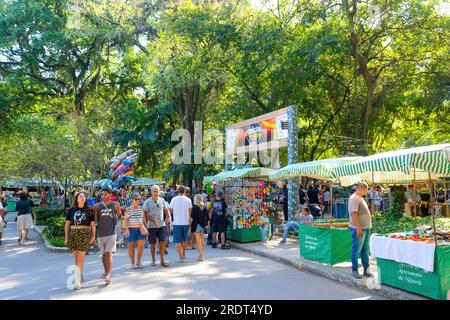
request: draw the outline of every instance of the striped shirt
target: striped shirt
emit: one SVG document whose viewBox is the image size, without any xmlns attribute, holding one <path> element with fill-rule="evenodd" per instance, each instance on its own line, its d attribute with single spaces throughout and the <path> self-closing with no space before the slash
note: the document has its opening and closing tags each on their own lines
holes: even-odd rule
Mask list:
<svg viewBox="0 0 450 320">
<path fill-rule="evenodd" d="M 132 200 L 130 196 L 126 196 L 128 197 L 120 197 L 119 200 L 120 205 L 123 209 L 123 207 L 127 208 L 131 206 Z"/>
<path fill-rule="evenodd" d="M 139 228 L 143 223 L 143 218 L 144 212 L 142 208 L 135 209 L 129 208 L 129 216 L 128 227 L 131 228 Z"/>
</svg>

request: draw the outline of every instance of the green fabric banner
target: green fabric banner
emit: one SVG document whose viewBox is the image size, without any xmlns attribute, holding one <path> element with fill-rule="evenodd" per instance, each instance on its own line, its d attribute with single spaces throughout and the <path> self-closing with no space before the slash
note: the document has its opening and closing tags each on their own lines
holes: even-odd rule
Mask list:
<svg viewBox="0 0 450 320">
<path fill-rule="evenodd" d="M 434 272 L 427 272 L 420 268 L 415 267 L 408 264 L 401 263 L 391 260 L 377 258 L 377 264 L 380 283 L 388 285 L 411 292 L 435 299 L 446 300 L 450 287 L 450 246 L 437 246 L 435 254 L 435 268 Z"/>
<path fill-rule="evenodd" d="M 351 261 L 351 237 L 348 229 L 336 228 L 323 228 L 304 224 L 299 224 L 300 254 L 304 258 L 332 265 L 343 262 Z"/>
<path fill-rule="evenodd" d="M 231 217 L 227 217 L 230 222 L 230 223 L 227 228 L 227 239 L 237 241 L 242 243 L 249 242 L 253 242 L 260 241 L 262 240 L 261 233 L 261 228 L 257 226 L 252 226 L 252 228 L 246 228 L 233 230 L 232 225 L 233 227 L 233 221 Z"/>
</svg>

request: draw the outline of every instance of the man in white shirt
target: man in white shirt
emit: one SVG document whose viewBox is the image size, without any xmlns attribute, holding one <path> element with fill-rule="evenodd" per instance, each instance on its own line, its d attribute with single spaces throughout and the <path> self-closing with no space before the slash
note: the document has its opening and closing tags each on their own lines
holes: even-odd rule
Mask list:
<svg viewBox="0 0 450 320">
<path fill-rule="evenodd" d="M 171 201 L 169 206 L 169 210 L 173 218 L 173 242 L 176 243 L 177 249 L 181 264 L 184 260 L 188 237 L 188 233 L 190 225 L 190 220 L 192 212 L 192 202 L 189 198 L 184 195 L 185 191 L 185 187 L 181 185 L 178 189 L 178 196 L 174 197 Z"/>
</svg>

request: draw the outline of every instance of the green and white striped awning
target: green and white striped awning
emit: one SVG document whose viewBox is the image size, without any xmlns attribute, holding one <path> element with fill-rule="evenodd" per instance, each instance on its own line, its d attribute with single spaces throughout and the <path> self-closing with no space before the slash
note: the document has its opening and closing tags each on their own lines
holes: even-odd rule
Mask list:
<svg viewBox="0 0 450 320">
<path fill-rule="evenodd" d="M 268 177 L 273 170 L 268 168 L 260 167 L 254 167 L 252 168 L 244 168 L 227 171 L 222 172 L 216 175 L 211 177 L 209 181 L 219 181 L 234 180 L 248 178 L 256 178 L 260 177 L 261 178 Z"/>
<path fill-rule="evenodd" d="M 88 187 L 92 186 L 93 187 L 98 187 L 100 186 L 104 183 L 108 183 L 109 181 L 109 179 L 102 179 L 100 180 L 87 180 L 82 183 L 83 186 Z"/>
<path fill-rule="evenodd" d="M 49 179 L 33 178 L 22 178 L 24 179 L 12 180 L 4 180 L 0 181 L 0 186 L 13 187 L 35 187 L 44 186 L 44 187 L 51 186 L 49 187 L 54 186 L 61 187 L 62 185 L 60 182 Z"/>
<path fill-rule="evenodd" d="M 361 158 L 349 164 L 339 166 L 334 169 L 335 176 L 339 179 L 342 185 L 347 186 L 363 181 L 370 183 L 407 183 L 416 180 L 434 180 L 443 177 L 450 176 L 450 144 L 433 145 L 381 153 L 366 157 Z"/>
<path fill-rule="evenodd" d="M 203 182 L 206 183 L 210 182 L 214 180 L 214 176 L 206 176 L 204 177 L 203 178 Z"/>
<path fill-rule="evenodd" d="M 134 186 L 149 186 L 158 185 L 162 185 L 166 183 L 166 181 L 162 180 L 157 180 L 157 179 L 141 177 L 142 178 L 137 178 L 137 180 L 133 181 L 132 184 Z"/>
<path fill-rule="evenodd" d="M 333 169 L 338 166 L 344 164 L 350 163 L 360 158 L 358 157 L 339 157 L 341 158 L 336 158 L 320 160 L 313 161 L 293 164 L 287 166 L 273 172 L 269 175 L 270 179 L 286 179 L 298 177 L 303 176 L 315 179 L 322 180 L 335 180 Z"/>
</svg>

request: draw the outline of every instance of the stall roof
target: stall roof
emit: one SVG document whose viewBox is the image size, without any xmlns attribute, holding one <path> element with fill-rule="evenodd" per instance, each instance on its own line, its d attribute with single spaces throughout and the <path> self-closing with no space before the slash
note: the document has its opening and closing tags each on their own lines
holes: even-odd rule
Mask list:
<svg viewBox="0 0 450 320">
<path fill-rule="evenodd" d="M 433 145 L 380 153 L 371 156 L 363 157 L 349 164 L 339 166 L 334 169 L 335 175 L 340 181 L 342 185 L 347 186 L 363 181 L 371 183 L 405 183 L 415 180 L 420 180 L 425 181 L 430 179 L 435 180 L 442 177 L 446 177 L 450 176 L 450 144 Z"/>
<path fill-rule="evenodd" d="M 244 168 L 227 171 L 222 172 L 216 175 L 209 178 L 211 182 L 211 180 L 218 181 L 233 180 L 247 178 L 268 177 L 273 170 L 268 168 L 260 167 L 250 167 L 248 168 Z"/>
<path fill-rule="evenodd" d="M 269 176 L 272 179 L 285 179 L 303 176 L 315 179 L 324 180 L 335 180 L 333 169 L 340 165 L 350 163 L 360 158 L 361 157 L 340 157 L 338 158 L 326 159 L 300 163 L 292 164 L 272 172 Z"/>
<path fill-rule="evenodd" d="M 110 181 L 107 179 L 103 179 L 99 180 L 89 180 L 82 182 L 82 185 L 85 186 L 91 186 L 91 185 L 95 187 L 101 186 L 104 183 Z"/>
<path fill-rule="evenodd" d="M 138 179 L 131 184 L 134 186 L 150 186 L 157 185 L 166 184 L 166 181 L 162 180 L 157 180 L 157 179 L 141 177 L 142 178 L 136 178 Z"/>
<path fill-rule="evenodd" d="M 214 180 L 214 176 L 204 176 L 203 178 L 203 182 L 205 183 L 210 182 Z"/>
<path fill-rule="evenodd" d="M 0 185 L 12 187 L 19 187 L 24 186 L 33 187 L 42 185 L 45 186 L 53 186 L 55 185 L 59 187 L 63 186 L 57 181 L 52 181 L 51 179 L 29 178 L 22 178 L 24 179 L 12 180 L 4 180 L 0 181 Z"/>
</svg>

